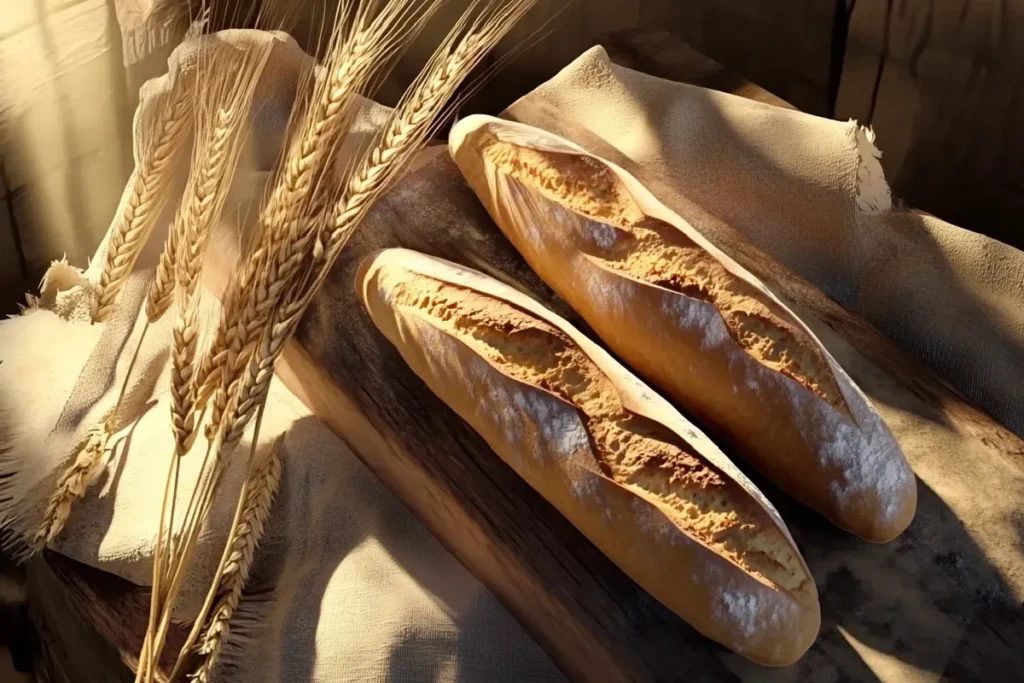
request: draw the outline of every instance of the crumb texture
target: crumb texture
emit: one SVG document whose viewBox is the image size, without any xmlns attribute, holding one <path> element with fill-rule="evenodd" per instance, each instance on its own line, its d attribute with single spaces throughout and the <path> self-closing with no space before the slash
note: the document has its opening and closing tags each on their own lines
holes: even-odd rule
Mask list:
<svg viewBox="0 0 1024 683">
<path fill-rule="evenodd" d="M 500 172 L 589 220 L 585 226 L 588 255 L 608 269 L 713 305 L 724 321 L 730 335 L 747 354 L 766 367 L 787 376 L 848 416 L 848 409 L 827 360 L 810 335 L 785 310 L 754 287 L 727 270 L 724 265 L 675 227 L 645 215 L 617 176 L 600 161 L 584 155 L 544 152 L 490 138 L 483 142 L 484 154 Z"/>
<path fill-rule="evenodd" d="M 590 444 L 590 453 L 603 474 L 664 510 L 685 533 L 768 584 L 774 584 L 786 590 L 799 590 L 807 579 L 797 556 L 781 532 L 741 486 L 711 467 L 677 435 L 656 422 L 627 411 L 613 382 L 564 332 L 506 302 L 424 276 L 387 286 L 395 307 L 419 316 L 461 341 L 507 376 L 544 390 L 573 406 L 584 424 Z M 569 439 L 565 442 L 578 448 L 579 440 Z"/>
</svg>

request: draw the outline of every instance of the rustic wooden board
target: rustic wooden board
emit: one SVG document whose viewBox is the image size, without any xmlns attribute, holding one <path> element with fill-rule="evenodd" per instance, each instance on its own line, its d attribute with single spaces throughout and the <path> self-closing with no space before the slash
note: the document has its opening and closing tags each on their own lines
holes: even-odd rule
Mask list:
<svg viewBox="0 0 1024 683">
<path fill-rule="evenodd" d="M 428 391 L 369 321 L 355 297 L 351 274 L 362 257 L 380 247 L 401 245 L 464 263 L 513 283 L 575 321 L 575 317 L 530 271 L 490 221 L 443 152 L 413 173 L 378 206 L 344 254 L 289 350 L 279 376 L 346 441 L 367 465 L 521 621 L 574 681 L 709 680 L 835 681 L 996 680 L 1024 676 L 1024 629 L 1020 603 L 1024 580 L 1024 442 L 972 407 L 867 325 L 720 225 L 714 239 L 794 305 L 877 405 L 900 439 L 920 478 L 918 516 L 906 534 L 889 545 L 870 545 L 843 533 L 755 476 L 790 526 L 815 575 L 822 601 L 822 634 L 807 656 L 793 667 L 768 672 L 707 641 L 636 586 L 508 468 L 470 428 Z M 582 145 L 600 146 L 600 141 L 579 139 Z"/>
<path fill-rule="evenodd" d="M 132 682 L 148 619 L 149 593 L 120 578 L 47 550 L 42 557 L 33 558 L 27 565 L 30 613 L 38 636 L 39 648 L 34 660 L 36 680 L 64 683 L 80 683 L 85 681 Z M 167 672 L 186 638 L 188 629 L 173 623 L 168 634 L 168 645 L 161 657 L 162 671 Z M 157 681 L 166 683 L 165 673 L 157 673 Z"/>
</svg>

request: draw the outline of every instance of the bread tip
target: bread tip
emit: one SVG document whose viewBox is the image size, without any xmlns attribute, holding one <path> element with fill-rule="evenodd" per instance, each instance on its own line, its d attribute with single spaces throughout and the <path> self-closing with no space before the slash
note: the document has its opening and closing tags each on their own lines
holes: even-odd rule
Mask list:
<svg viewBox="0 0 1024 683">
<path fill-rule="evenodd" d="M 357 268 L 353 283 L 356 294 L 363 302 L 367 301 L 367 289 L 375 279 L 375 274 L 389 262 L 400 258 L 402 253 L 408 251 L 400 248 L 385 248 L 368 253 L 360 262 Z"/>
<path fill-rule="evenodd" d="M 498 120 L 493 117 L 481 114 L 472 114 L 460 120 L 453 125 L 449 134 L 449 150 L 452 157 L 456 156 L 468 137 L 479 128 L 493 121 Z"/>
<path fill-rule="evenodd" d="M 917 488 L 917 477 L 911 474 L 908 485 L 900 491 L 893 494 L 890 504 L 895 507 L 892 514 L 876 516 L 865 529 L 855 533 L 866 541 L 877 544 L 889 543 L 897 538 L 908 528 L 915 518 L 918 497 Z"/>
</svg>

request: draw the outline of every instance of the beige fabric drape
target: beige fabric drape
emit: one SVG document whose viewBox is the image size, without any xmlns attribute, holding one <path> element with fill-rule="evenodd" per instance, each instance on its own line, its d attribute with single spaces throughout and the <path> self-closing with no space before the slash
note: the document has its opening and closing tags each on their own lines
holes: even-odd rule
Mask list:
<svg viewBox="0 0 1024 683">
<path fill-rule="evenodd" d="M 105 230 L 132 165 L 130 124 L 133 108 L 124 83 L 116 21 L 106 0 L 78 0 L 68 3 L 6 1 L 0 10 L 0 162 L 3 168 L 0 195 L 0 295 L 24 288 L 25 278 L 31 276 L 35 285 L 49 261 L 65 253 L 80 264 L 89 256 Z"/>
</svg>

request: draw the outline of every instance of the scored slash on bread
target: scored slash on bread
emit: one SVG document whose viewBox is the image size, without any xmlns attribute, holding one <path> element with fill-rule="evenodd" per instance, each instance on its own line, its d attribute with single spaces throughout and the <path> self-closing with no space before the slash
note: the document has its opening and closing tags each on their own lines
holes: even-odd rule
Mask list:
<svg viewBox="0 0 1024 683">
<path fill-rule="evenodd" d="M 355 286 L 371 318 L 417 375 L 488 442 L 495 452 L 636 582 L 704 634 L 760 664 L 782 666 L 797 660 L 815 640 L 821 618 L 813 577 L 775 509 L 721 451 L 665 401 L 571 325 L 521 293 L 489 277 L 442 260 L 399 248 L 369 256 L 360 266 Z"/>
<path fill-rule="evenodd" d="M 449 146 L 457 165 L 503 232 L 543 280 L 573 307 L 611 349 L 677 403 L 727 441 L 776 484 L 841 527 L 875 543 L 891 540 L 909 526 L 916 508 L 916 480 L 893 435 L 865 397 L 804 324 L 757 279 L 654 198 L 636 179 L 612 163 L 591 155 L 570 142 L 530 126 L 474 114 L 454 125 Z"/>
</svg>

